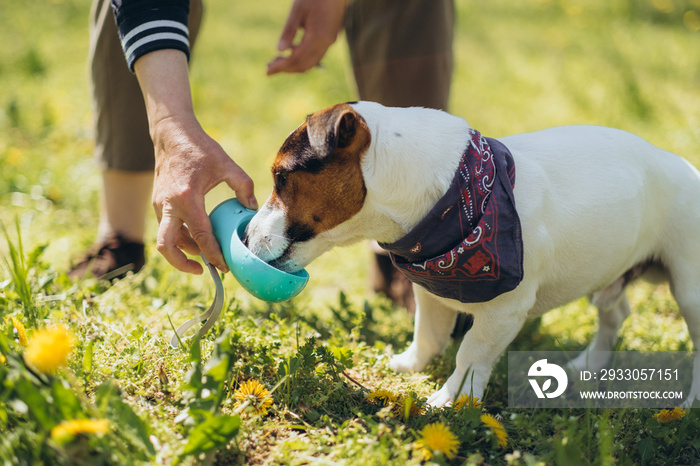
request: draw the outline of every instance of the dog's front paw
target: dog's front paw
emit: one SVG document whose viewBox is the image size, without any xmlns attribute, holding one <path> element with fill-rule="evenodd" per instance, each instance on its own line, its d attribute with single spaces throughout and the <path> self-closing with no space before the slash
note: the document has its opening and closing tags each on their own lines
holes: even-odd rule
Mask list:
<svg viewBox="0 0 700 466">
<path fill-rule="evenodd" d="M 440 408 L 446 406 L 451 406 L 455 397 L 450 392 L 446 383 L 441 389 L 434 393 L 428 398 L 427 402 L 428 406 L 436 408 Z"/>
<path fill-rule="evenodd" d="M 450 406 L 461 396 L 467 394 L 476 399 L 482 400 L 484 391 L 490 375 L 490 367 L 470 365 L 471 368 L 466 372 L 458 369 L 450 376 L 440 390 L 434 393 L 428 398 L 427 403 L 429 406 L 438 408 L 445 406 Z"/>
<path fill-rule="evenodd" d="M 419 352 L 412 344 L 406 351 L 394 356 L 390 360 L 389 365 L 392 370 L 402 373 L 415 371 L 418 372 L 424 370 L 430 359 L 420 357 Z"/>
</svg>

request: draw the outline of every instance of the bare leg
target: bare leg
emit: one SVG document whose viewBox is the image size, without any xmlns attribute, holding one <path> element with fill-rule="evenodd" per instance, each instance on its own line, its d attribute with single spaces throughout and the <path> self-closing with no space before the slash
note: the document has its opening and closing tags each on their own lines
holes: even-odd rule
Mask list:
<svg viewBox="0 0 700 466">
<path fill-rule="evenodd" d="M 102 204 L 97 242 L 100 243 L 110 236 L 119 235 L 130 241 L 143 243 L 146 225 L 147 214 L 150 208 L 150 203 L 153 181 L 153 172 L 136 172 L 113 170 L 105 170 L 102 174 L 103 181 Z"/>
</svg>

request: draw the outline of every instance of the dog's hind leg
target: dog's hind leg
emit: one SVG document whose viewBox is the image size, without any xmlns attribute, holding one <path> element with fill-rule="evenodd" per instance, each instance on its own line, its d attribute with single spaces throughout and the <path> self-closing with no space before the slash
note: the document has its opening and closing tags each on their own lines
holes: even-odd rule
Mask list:
<svg viewBox="0 0 700 466">
<path fill-rule="evenodd" d="M 609 352 L 614 349 L 620 327 L 630 312 L 630 307 L 624 292 L 625 286 L 629 280 L 624 277 L 620 278 L 603 290 L 592 295 L 591 303 L 598 308 L 599 328 L 591 343 L 582 353 L 569 363 L 569 368 L 577 372 L 583 370 L 597 371 L 605 367 L 609 359 Z"/>
<path fill-rule="evenodd" d="M 397 372 L 422 371 L 429 362 L 438 354 L 443 351 L 450 339 L 450 334 L 454 327 L 457 315 L 456 311 L 445 306 L 441 301 L 421 287 L 414 285 L 414 292 L 416 299 L 415 321 L 414 328 L 414 338 L 407 350 L 393 357 L 390 361 L 390 367 Z"/>
<path fill-rule="evenodd" d="M 697 287 L 700 282 L 700 277 L 698 273 L 691 273 L 675 274 L 672 270 L 671 283 L 671 290 L 678 305 L 681 314 L 684 318 L 693 344 L 694 360 L 692 377 L 693 377 L 690 393 L 685 402 L 684 407 L 688 408 L 692 406 L 693 401 L 700 400 L 700 289 Z M 691 264 L 692 269 L 697 269 L 697 264 Z"/>
</svg>

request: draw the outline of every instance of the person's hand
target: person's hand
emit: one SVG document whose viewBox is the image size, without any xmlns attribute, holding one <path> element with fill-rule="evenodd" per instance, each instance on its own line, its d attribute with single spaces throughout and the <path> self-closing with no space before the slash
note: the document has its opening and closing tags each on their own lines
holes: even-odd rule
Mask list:
<svg viewBox="0 0 700 466">
<path fill-rule="evenodd" d="M 134 68 L 145 99 L 151 135 L 154 145 L 156 163 L 153 196 L 153 203 L 159 223 L 157 249 L 173 266 L 182 271 L 192 273 L 202 273 L 203 269 L 199 263 L 186 257 L 183 251 L 193 254 L 202 253 L 212 265 L 225 272 L 228 268 L 212 231 L 211 223 L 205 209 L 204 195 L 219 183 L 225 182 L 234 190 L 241 203 L 250 208 L 257 209 L 252 179 L 232 161 L 219 145 L 204 132 L 194 114 L 190 90 L 186 55 L 180 51 L 166 49 L 148 53 L 137 60 Z"/>
<path fill-rule="evenodd" d="M 330 45 L 334 43 L 343 25 L 346 4 L 346 0 L 295 0 L 283 30 L 277 48 L 281 53 L 291 49 L 291 53 L 285 56 L 278 56 L 268 64 L 267 74 L 272 75 L 280 72 L 299 73 L 304 72 L 319 64 Z M 296 34 L 299 29 L 304 29 L 304 33 L 298 45 L 293 43 Z"/>
<path fill-rule="evenodd" d="M 182 251 L 197 255 L 201 251 L 210 263 L 222 271 L 228 270 L 219 246 L 213 234 L 211 224 L 205 209 L 204 195 L 220 183 L 225 182 L 235 192 L 238 199 L 250 208 L 257 209 L 257 202 L 253 193 L 253 182 L 243 170 L 229 158 L 217 142 L 210 138 L 202 129 L 196 120 L 183 121 L 162 120 L 154 132 L 156 163 L 153 193 L 153 204 L 159 223 L 157 249 L 173 266 L 182 271 L 192 273 L 202 273 L 202 266 L 197 262 L 188 258 Z"/>
</svg>

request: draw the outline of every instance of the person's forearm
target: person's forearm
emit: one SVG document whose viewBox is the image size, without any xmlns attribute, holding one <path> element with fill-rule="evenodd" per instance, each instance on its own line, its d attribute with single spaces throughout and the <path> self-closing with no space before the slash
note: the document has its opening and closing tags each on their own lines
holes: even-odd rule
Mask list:
<svg viewBox="0 0 700 466">
<path fill-rule="evenodd" d="M 167 49 L 152 52 L 141 57 L 136 62 L 134 68 L 144 96 L 151 134 L 154 143 L 158 144 L 160 123 L 166 120 L 176 119 L 183 120 L 195 120 L 190 88 L 186 55 L 177 50 Z"/>
</svg>

